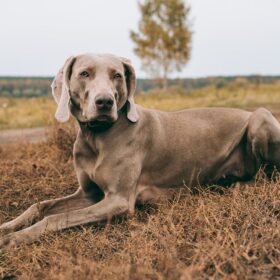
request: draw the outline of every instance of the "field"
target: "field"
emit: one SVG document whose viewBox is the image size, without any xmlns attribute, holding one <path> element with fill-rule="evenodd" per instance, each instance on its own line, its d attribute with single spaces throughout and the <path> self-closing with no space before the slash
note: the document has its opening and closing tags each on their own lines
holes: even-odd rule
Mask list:
<svg viewBox="0 0 280 280">
<path fill-rule="evenodd" d="M 5 98 L 1 97 L 0 100 L 0 129 L 23 128 L 36 127 L 45 126 L 49 126 L 53 124 L 54 120 L 53 116 L 55 111 L 55 102 L 49 97 L 27 98 L 19 98 L 21 99 L 13 98 Z"/>
<path fill-rule="evenodd" d="M 155 89 L 150 91 L 149 94 L 145 93 L 141 93 L 136 96 L 136 102 L 146 107 L 170 111 L 186 108 L 197 107 L 215 106 L 236 107 L 248 109 L 252 110 L 258 107 L 263 106 L 276 112 L 280 111 L 280 80 L 273 83 L 267 84 L 261 84 L 257 86 L 253 84 L 245 85 L 236 83 L 220 89 L 213 86 L 209 86 L 202 88 L 190 90 L 184 90 L 175 86 L 171 88 L 166 92 Z M 0 97 L 0 129 L 32 127 L 45 126 L 50 126 L 54 124 L 54 114 L 56 106 L 55 102 L 51 97 L 19 98 L 14 98 Z"/>
<path fill-rule="evenodd" d="M 268 182 L 261 170 L 253 183 L 246 185 L 237 185 L 227 189 L 217 186 L 194 189 L 186 188 L 175 193 L 169 200 L 156 204 L 139 205 L 134 216 L 124 216 L 113 219 L 110 223 L 103 222 L 75 228 L 47 235 L 31 245 L 24 245 L 0 254 L 0 277 L 6 279 L 104 279 L 280 279 L 280 177 L 276 173 L 273 182 Z M 0 112 L 1 128 L 33 127 L 50 125 L 48 141 L 33 144 L 23 143 L 0 145 L 0 223 L 15 217 L 33 203 L 43 200 L 62 196 L 74 192 L 78 186 L 73 167 L 71 150 L 75 135 L 75 128 L 71 125 L 54 125 L 53 114 L 56 105 L 48 97 L 36 99 L 1 99 Z M 261 85 L 257 88 L 223 89 L 218 91 L 210 88 L 186 93 L 174 88 L 168 93 L 155 92 L 137 96 L 137 102 L 149 107 L 170 110 L 200 106 L 234 106 L 252 109 L 262 105 L 278 112 L 280 99 L 280 85 Z M 3 114 L 7 114 L 8 118 L 3 118 Z"/>
</svg>

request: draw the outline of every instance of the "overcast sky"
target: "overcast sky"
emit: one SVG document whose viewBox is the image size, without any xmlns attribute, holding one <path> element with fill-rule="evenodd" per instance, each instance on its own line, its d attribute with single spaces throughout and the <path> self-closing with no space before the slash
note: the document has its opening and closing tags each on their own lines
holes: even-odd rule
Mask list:
<svg viewBox="0 0 280 280">
<path fill-rule="evenodd" d="M 129 30 L 137 28 L 140 17 L 136 0 L 23 0 L 1 1 L 0 32 L 0 75 L 55 75 L 58 69 L 69 55 L 77 54 L 85 52 L 110 53 L 121 55 L 130 58 L 133 62 L 139 77 L 147 76 L 141 69 L 141 62 L 133 53 L 133 44 L 129 37 Z M 193 77 L 220 75 L 251 74 L 280 74 L 280 0 L 189 0 L 191 11 L 192 30 L 194 31 L 191 60 L 180 74 L 174 76 Z"/>
</svg>

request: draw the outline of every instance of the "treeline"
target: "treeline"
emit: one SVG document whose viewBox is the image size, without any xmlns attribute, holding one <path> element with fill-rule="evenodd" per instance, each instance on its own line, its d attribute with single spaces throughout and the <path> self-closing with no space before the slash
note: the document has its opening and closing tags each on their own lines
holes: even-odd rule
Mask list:
<svg viewBox="0 0 280 280">
<path fill-rule="evenodd" d="M 177 86 L 186 90 L 191 90 L 204 88 L 209 87 L 214 87 L 218 89 L 225 88 L 234 88 L 241 87 L 258 86 L 262 84 L 271 84 L 280 83 L 280 76 L 269 76 L 253 75 L 248 76 L 220 76 L 200 78 L 172 79 L 168 81 L 169 88 L 171 86 Z M 152 89 L 161 87 L 161 81 L 152 80 L 146 79 L 139 79 L 137 88 L 138 92 L 144 91 L 148 91 Z"/>
<path fill-rule="evenodd" d="M 208 86 L 214 87 L 218 90 L 225 87 L 232 88 L 254 86 L 258 86 L 261 84 L 269 84 L 280 83 L 280 76 L 266 76 L 253 75 L 249 76 L 238 76 L 197 78 L 179 79 L 173 79 L 168 81 L 168 86 L 177 86 L 186 90 L 200 89 Z M 50 87 L 53 77 L 0 77 L 0 96 L 5 97 L 32 97 L 47 96 L 51 95 L 51 91 Z M 161 81 L 146 79 L 138 79 L 137 84 L 137 93 L 142 92 L 146 92 L 152 89 L 161 87 Z"/>
</svg>

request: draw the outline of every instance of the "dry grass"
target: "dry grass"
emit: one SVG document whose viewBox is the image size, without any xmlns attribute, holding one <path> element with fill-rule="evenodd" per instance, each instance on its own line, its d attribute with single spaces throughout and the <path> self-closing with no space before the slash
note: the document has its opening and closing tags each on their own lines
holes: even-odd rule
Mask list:
<svg viewBox="0 0 280 280">
<path fill-rule="evenodd" d="M 187 189 L 177 193 L 175 199 L 158 205 L 146 205 L 139 207 L 134 217 L 120 217 L 113 220 L 110 224 L 102 223 L 75 228 L 44 236 L 37 242 L 31 245 L 23 245 L 0 256 L 0 274 L 3 279 L 12 279 L 18 277 L 22 279 L 211 279 L 277 279 L 280 275 L 280 178 L 270 183 L 260 176 L 256 182 L 248 186 L 239 186 L 228 189 L 200 189 L 194 193 Z M 50 139 L 46 143 L 0 146 L 0 222 L 5 221 L 15 217 L 33 203 L 44 199 L 57 197 L 71 193 L 77 188 L 77 181 L 73 170 L 71 153 L 74 136 L 73 128 L 60 127 L 51 132 Z"/>
<path fill-rule="evenodd" d="M 156 90 L 150 91 L 149 94 L 142 94 L 136 97 L 136 102 L 146 107 L 170 111 L 187 108 L 202 107 L 234 107 L 248 109 L 254 109 L 258 107 L 263 106 L 274 111 L 279 110 L 280 96 L 280 84 L 263 84 L 258 87 L 242 87 L 232 88 L 228 87 L 218 90 L 214 87 L 207 87 L 186 92 L 178 87 L 174 87 L 167 90 L 168 91 Z"/>
<path fill-rule="evenodd" d="M 55 111 L 56 106 L 55 101 L 48 97 L 40 97 L 38 98 L 0 98 L 0 129 L 21 128 L 37 127 L 44 126 L 48 126 L 53 124 L 54 118 L 53 116 Z"/>
</svg>

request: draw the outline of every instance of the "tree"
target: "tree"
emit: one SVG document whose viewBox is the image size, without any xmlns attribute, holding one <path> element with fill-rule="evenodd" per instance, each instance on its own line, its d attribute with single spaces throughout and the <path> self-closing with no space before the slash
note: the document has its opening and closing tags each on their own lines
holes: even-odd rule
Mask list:
<svg viewBox="0 0 280 280">
<path fill-rule="evenodd" d="M 135 54 L 142 59 L 142 68 L 150 72 L 155 76 L 162 78 L 163 86 L 166 90 L 168 79 L 168 75 L 175 70 L 180 71 L 190 58 L 191 40 L 192 31 L 191 33 L 187 19 L 190 11 L 190 7 L 186 6 L 183 0 L 146 0 L 142 3 L 139 3 L 139 7 L 141 12 L 142 17 L 138 27 L 140 32 L 131 31 L 130 36 L 132 40 L 136 45 L 134 49 Z"/>
</svg>

